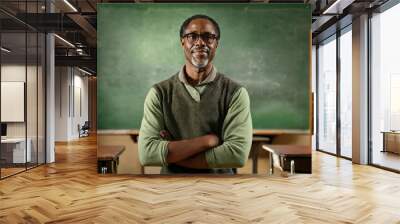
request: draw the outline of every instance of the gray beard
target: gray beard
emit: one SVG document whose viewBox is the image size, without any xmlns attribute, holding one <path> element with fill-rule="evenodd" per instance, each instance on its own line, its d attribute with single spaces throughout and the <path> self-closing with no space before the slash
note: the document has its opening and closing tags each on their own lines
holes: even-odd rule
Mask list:
<svg viewBox="0 0 400 224">
<path fill-rule="evenodd" d="M 197 68 L 203 68 L 207 66 L 209 61 L 208 59 L 204 60 L 203 63 L 200 63 L 196 61 L 194 57 L 192 57 L 191 61 L 193 65 Z"/>
</svg>

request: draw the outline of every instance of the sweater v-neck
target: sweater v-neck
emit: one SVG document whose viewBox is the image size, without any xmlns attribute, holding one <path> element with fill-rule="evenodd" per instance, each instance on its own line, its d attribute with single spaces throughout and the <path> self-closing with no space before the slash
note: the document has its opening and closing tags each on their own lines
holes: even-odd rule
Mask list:
<svg viewBox="0 0 400 224">
<path fill-rule="evenodd" d="M 178 74 L 178 78 L 180 82 L 184 85 L 187 92 L 194 101 L 198 103 L 200 102 L 203 95 L 206 89 L 208 89 L 209 85 L 215 80 L 217 76 L 217 72 L 215 67 L 214 66 L 208 75 L 207 78 L 197 85 L 195 86 L 190 85 L 187 80 L 185 76 L 185 72 L 184 71 L 185 67 L 184 65 Z"/>
</svg>

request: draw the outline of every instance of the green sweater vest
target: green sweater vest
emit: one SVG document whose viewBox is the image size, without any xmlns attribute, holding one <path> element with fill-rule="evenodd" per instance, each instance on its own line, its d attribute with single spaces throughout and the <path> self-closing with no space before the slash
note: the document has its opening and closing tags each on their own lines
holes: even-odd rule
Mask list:
<svg viewBox="0 0 400 224">
<path fill-rule="evenodd" d="M 166 130 L 170 133 L 172 140 L 177 140 L 188 139 L 212 133 L 218 136 L 222 140 L 222 128 L 225 117 L 228 111 L 231 100 L 234 94 L 241 86 L 218 72 L 215 80 L 208 84 L 201 96 L 200 102 L 196 102 L 187 91 L 184 85 L 179 79 L 177 74 L 166 80 L 154 85 L 154 87 L 160 97 Z M 162 173 L 232 173 L 232 169 L 190 169 L 173 164 L 162 168 Z"/>
</svg>

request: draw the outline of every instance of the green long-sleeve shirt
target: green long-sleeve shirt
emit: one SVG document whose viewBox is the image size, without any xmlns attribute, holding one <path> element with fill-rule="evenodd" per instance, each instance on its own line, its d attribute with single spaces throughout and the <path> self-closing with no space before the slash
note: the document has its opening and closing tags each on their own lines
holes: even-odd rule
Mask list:
<svg viewBox="0 0 400 224">
<path fill-rule="evenodd" d="M 246 161 L 251 147 L 252 137 L 252 123 L 250 111 L 250 100 L 246 89 L 242 87 L 234 94 L 230 103 L 229 108 L 223 123 L 222 134 L 222 144 L 206 151 L 205 155 L 209 168 L 223 168 L 242 167 Z M 147 166 L 164 166 L 168 165 L 166 160 L 168 153 L 168 141 L 160 137 L 160 131 L 165 130 L 160 98 L 156 90 L 152 87 L 145 98 L 144 108 L 144 112 L 139 135 L 139 158 L 142 165 Z M 201 94 L 210 82 L 214 80 L 216 73 L 215 67 L 212 73 L 201 83 L 194 87 L 188 84 L 181 69 L 179 76 L 180 80 L 185 84 L 186 89 L 195 101 L 201 101 Z"/>
</svg>

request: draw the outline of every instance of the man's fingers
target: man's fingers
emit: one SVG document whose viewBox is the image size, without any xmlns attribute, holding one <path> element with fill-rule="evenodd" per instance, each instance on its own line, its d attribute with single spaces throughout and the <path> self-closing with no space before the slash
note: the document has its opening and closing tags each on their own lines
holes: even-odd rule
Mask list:
<svg viewBox="0 0 400 224">
<path fill-rule="evenodd" d="M 164 130 L 161 130 L 160 133 L 160 137 L 164 139 L 170 139 L 170 135 L 168 131 Z"/>
</svg>

